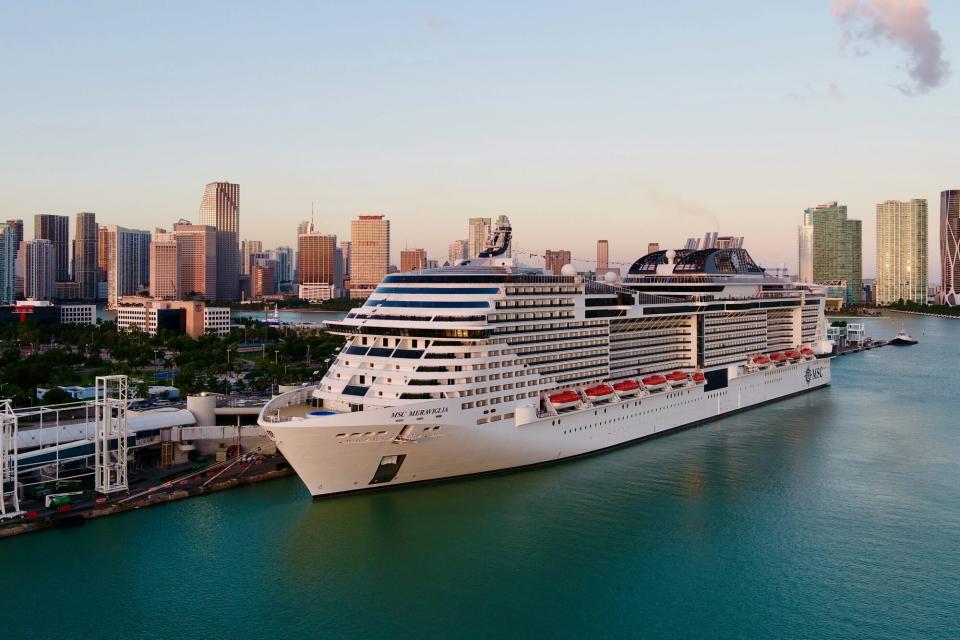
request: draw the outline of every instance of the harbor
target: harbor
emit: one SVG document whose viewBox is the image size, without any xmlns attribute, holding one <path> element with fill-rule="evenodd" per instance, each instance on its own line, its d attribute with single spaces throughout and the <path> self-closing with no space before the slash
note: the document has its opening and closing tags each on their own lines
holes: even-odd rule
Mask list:
<svg viewBox="0 0 960 640">
<path fill-rule="evenodd" d="M 145 635 L 184 638 L 227 636 L 429 637 L 437 634 L 436 619 L 456 620 L 471 631 L 451 635 L 590 637 L 601 623 L 610 635 L 631 636 L 641 627 L 655 637 L 696 637 L 709 628 L 713 637 L 896 638 L 951 638 L 960 631 L 947 612 L 958 607 L 953 581 L 960 569 L 952 544 L 960 535 L 960 440 L 956 436 L 951 390 L 960 382 L 956 368 L 930 368 L 931 360 L 960 358 L 955 322 L 945 319 L 910 317 L 903 324 L 921 342 L 914 348 L 872 350 L 834 360 L 832 387 L 728 417 L 679 434 L 558 466 L 316 502 L 294 476 L 98 519 L 77 529 L 55 529 L 0 541 L 5 574 L 23 576 L 24 587 L 9 592 L 3 630 L 10 638 L 103 637 L 102 602 L 114 602 L 117 628 L 149 628 Z M 891 337 L 901 322 L 865 319 L 867 334 Z M 57 616 L 37 616 L 37 603 L 42 594 L 56 601 Z M 63 584 L 66 569 L 86 587 L 72 590 Z M 395 598 L 399 583 L 410 597 Z M 399 632 L 389 621 L 404 620 Z"/>
</svg>

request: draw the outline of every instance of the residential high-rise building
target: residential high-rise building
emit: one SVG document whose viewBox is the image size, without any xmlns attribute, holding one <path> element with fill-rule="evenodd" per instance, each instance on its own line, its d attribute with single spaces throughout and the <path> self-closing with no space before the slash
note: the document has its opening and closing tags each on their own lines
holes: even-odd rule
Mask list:
<svg viewBox="0 0 960 640">
<path fill-rule="evenodd" d="M 491 218 L 475 217 L 468 220 L 468 258 L 473 259 L 477 258 L 486 246 L 487 239 L 490 234 L 492 223 Z"/>
<path fill-rule="evenodd" d="M 954 306 L 960 305 L 960 189 L 955 190 L 946 190 L 941 192 L 940 205 L 940 240 L 941 272 L 942 280 L 940 302 Z"/>
<path fill-rule="evenodd" d="M 843 286 L 843 296 L 845 304 L 853 304 L 862 301 L 862 240 L 861 221 L 847 219 L 847 206 L 830 202 L 804 210 L 804 223 L 799 230 L 799 248 L 800 276 L 803 281 L 821 283 L 835 283 L 835 287 Z"/>
<path fill-rule="evenodd" d="M 298 284 L 309 284 L 322 283 L 335 284 L 341 266 L 337 262 L 337 240 L 335 235 L 316 232 L 308 232 L 298 236 Z"/>
<path fill-rule="evenodd" d="M 224 182 L 214 182 L 206 185 L 199 212 L 199 224 L 215 227 L 217 236 L 217 266 L 216 273 L 217 299 L 224 301 L 238 300 L 240 296 L 239 214 L 239 184 Z"/>
<path fill-rule="evenodd" d="M 107 272 L 109 260 L 108 230 L 106 225 L 98 225 L 97 262 L 97 275 L 98 283 L 107 283 Z"/>
<path fill-rule="evenodd" d="M 923 304 L 927 303 L 928 273 L 928 205 L 926 199 L 913 199 L 909 201 L 889 200 L 877 205 L 876 247 L 877 273 L 875 299 L 877 304 L 890 304 L 903 300 Z"/>
<path fill-rule="evenodd" d="M 241 272 L 244 275 L 249 275 L 253 262 L 251 259 L 251 254 L 263 252 L 262 241 L 256 240 L 243 240 L 241 243 L 241 257 L 242 255 Z"/>
<path fill-rule="evenodd" d="M 456 265 L 458 261 L 467 259 L 469 256 L 469 250 L 470 244 L 469 240 L 466 239 L 462 240 L 456 240 L 448 246 L 448 261 L 450 265 Z"/>
<path fill-rule="evenodd" d="M 571 252 L 567 250 L 546 250 L 545 255 L 545 270 L 556 275 L 561 275 L 562 266 L 572 263 Z"/>
<path fill-rule="evenodd" d="M 401 251 L 401 257 L 400 272 L 419 271 L 425 269 L 427 259 L 425 249 L 405 249 Z"/>
<path fill-rule="evenodd" d="M 25 240 L 24 231 L 24 223 L 22 219 L 11 219 L 6 221 L 7 227 L 11 229 L 12 235 L 16 241 L 16 250 L 19 250 L 20 243 Z"/>
<path fill-rule="evenodd" d="M 16 299 L 16 260 L 18 249 L 16 242 L 17 236 L 16 227 L 5 223 L 0 223 L 0 304 L 13 304 Z"/>
<path fill-rule="evenodd" d="M 55 281 L 70 281 L 69 266 L 69 217 L 65 216 L 46 214 L 36 214 L 34 221 L 34 238 L 51 240 L 55 257 Z"/>
<path fill-rule="evenodd" d="M 119 299 L 124 296 L 137 295 L 149 289 L 150 279 L 149 268 L 150 258 L 149 254 L 150 231 L 129 229 L 115 225 L 107 225 L 106 239 L 107 243 L 107 298 L 109 307 L 116 307 Z"/>
<path fill-rule="evenodd" d="M 196 298 L 209 301 L 217 299 L 218 257 L 217 229 L 209 225 L 193 225 L 184 219 L 173 225 L 173 236 L 176 244 L 178 277 L 177 284 L 179 296 Z"/>
<path fill-rule="evenodd" d="M 86 300 L 95 300 L 97 296 L 98 252 L 98 227 L 94 213 L 90 212 L 76 213 L 73 261 L 73 277 L 79 288 L 79 299 Z"/>
<path fill-rule="evenodd" d="M 178 286 L 177 244 L 173 233 L 160 229 L 155 229 L 150 246 L 150 295 L 153 299 L 164 300 L 175 300 L 181 297 Z"/>
<path fill-rule="evenodd" d="M 361 297 L 370 294 L 388 273 L 390 252 L 390 222 L 381 215 L 364 215 L 351 222 L 351 279 L 350 284 L 351 296 Z"/>
<path fill-rule="evenodd" d="M 272 257 L 277 262 L 277 272 L 276 277 L 281 286 L 285 283 L 292 283 L 293 279 L 293 266 L 294 262 L 293 257 L 294 251 L 292 247 L 286 246 L 281 246 L 274 250 Z"/>
<path fill-rule="evenodd" d="M 648 254 L 660 251 L 660 247 L 659 243 L 655 242 L 652 242 L 647 244 L 647 252 Z"/>
<path fill-rule="evenodd" d="M 56 249 L 50 240 L 41 238 L 22 242 L 18 255 L 18 259 L 21 263 L 21 268 L 24 278 L 24 295 L 26 299 L 41 300 L 46 300 L 54 297 L 54 288 L 56 269 Z"/>
<path fill-rule="evenodd" d="M 352 245 L 350 241 L 341 241 L 340 245 L 342 260 L 342 274 L 344 279 L 349 279 L 351 272 L 351 251 Z"/>
<path fill-rule="evenodd" d="M 277 293 L 274 287 L 275 281 L 275 267 L 271 264 L 262 264 L 258 263 L 253 265 L 250 272 L 251 282 L 251 299 L 261 299 L 267 295 L 271 295 Z"/>
<path fill-rule="evenodd" d="M 596 273 L 600 275 L 604 274 L 609 268 L 609 245 L 607 240 L 597 240 L 597 260 Z"/>
</svg>

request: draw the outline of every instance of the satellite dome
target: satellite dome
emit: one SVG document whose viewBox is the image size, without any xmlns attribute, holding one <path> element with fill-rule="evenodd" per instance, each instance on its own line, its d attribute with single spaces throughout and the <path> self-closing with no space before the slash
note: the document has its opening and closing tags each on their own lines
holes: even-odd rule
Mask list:
<svg viewBox="0 0 960 640">
<path fill-rule="evenodd" d="M 668 262 L 668 264 L 673 264 L 676 254 L 675 250 L 670 249 L 672 250 L 667 250 L 665 256 Z"/>
<path fill-rule="evenodd" d="M 617 274 L 612 271 L 607 271 L 604 276 L 605 282 L 609 284 L 614 284 L 617 279 Z"/>
<path fill-rule="evenodd" d="M 576 269 L 570 264 L 565 264 L 561 269 L 561 275 L 571 277 L 577 275 Z"/>
</svg>

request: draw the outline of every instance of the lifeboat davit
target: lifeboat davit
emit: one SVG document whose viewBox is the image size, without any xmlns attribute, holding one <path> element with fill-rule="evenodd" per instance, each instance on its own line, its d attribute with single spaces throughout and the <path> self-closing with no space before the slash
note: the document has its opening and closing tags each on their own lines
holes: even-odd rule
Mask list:
<svg viewBox="0 0 960 640">
<path fill-rule="evenodd" d="M 575 391 L 571 390 L 567 390 L 560 393 L 549 395 L 548 400 L 555 409 L 565 409 L 576 405 L 580 400 L 580 395 Z"/>
<path fill-rule="evenodd" d="M 627 396 L 634 395 L 640 391 L 641 385 L 635 380 L 630 379 L 616 383 L 613 386 L 617 393 L 621 396 Z"/>
<path fill-rule="evenodd" d="M 689 374 L 679 371 L 675 371 L 670 373 L 665 376 L 668 382 L 673 386 L 680 386 L 685 384 L 689 382 Z"/>
<path fill-rule="evenodd" d="M 605 400 L 612 398 L 614 391 L 614 389 L 608 385 L 602 384 L 586 389 L 585 393 L 590 400 L 595 402 Z"/>
<path fill-rule="evenodd" d="M 657 374 L 642 378 L 643 385 L 652 391 L 657 391 L 663 389 L 669 384 L 666 378 L 662 375 Z"/>
<path fill-rule="evenodd" d="M 786 355 L 782 352 L 778 352 L 770 355 L 770 361 L 776 365 L 780 365 L 785 364 L 787 360 Z"/>
<path fill-rule="evenodd" d="M 702 372 L 698 371 L 692 375 L 692 380 L 694 384 L 699 385 L 705 384 L 706 380 L 705 376 Z"/>
</svg>

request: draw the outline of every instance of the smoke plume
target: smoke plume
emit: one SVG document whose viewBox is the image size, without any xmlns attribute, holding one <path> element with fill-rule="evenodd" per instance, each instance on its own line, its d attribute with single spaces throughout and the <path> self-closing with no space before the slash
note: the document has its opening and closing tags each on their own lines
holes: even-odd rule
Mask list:
<svg viewBox="0 0 960 640">
<path fill-rule="evenodd" d="M 944 57 L 943 44 L 939 33 L 931 26 L 929 8 L 926 0 L 834 0 L 831 11 L 844 30 L 839 43 L 842 51 L 852 44 L 856 46 L 857 53 L 865 53 L 865 45 L 872 43 L 885 43 L 894 45 L 904 50 L 908 57 L 907 69 L 911 82 L 897 87 L 907 95 L 923 94 L 942 85 L 949 73 L 949 63 Z"/>
</svg>

